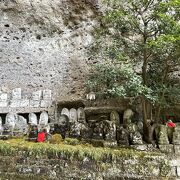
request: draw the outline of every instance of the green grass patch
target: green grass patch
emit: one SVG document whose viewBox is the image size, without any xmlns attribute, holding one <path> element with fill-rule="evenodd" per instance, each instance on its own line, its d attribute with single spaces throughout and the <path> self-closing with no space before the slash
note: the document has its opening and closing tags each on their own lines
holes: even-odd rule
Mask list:
<svg viewBox="0 0 180 180">
<path fill-rule="evenodd" d="M 5 141 L 1 140 L 0 141 L 0 154 L 3 155 L 17 155 L 21 153 L 25 155 L 34 157 L 39 156 L 46 156 L 56 158 L 66 158 L 70 160 L 76 159 L 77 160 L 82 160 L 85 158 L 89 158 L 89 159 L 97 162 L 98 161 L 109 159 L 112 161 L 120 159 L 125 159 L 139 157 L 139 158 L 143 158 L 146 156 L 159 156 L 162 154 L 158 153 L 154 153 L 142 152 L 131 149 L 125 148 L 114 149 L 108 148 L 98 147 L 94 147 L 89 144 L 81 144 L 79 140 L 73 139 L 68 138 L 61 142 L 58 142 L 58 144 L 50 144 L 49 142 L 39 143 L 25 141 L 25 139 L 10 139 Z"/>
</svg>

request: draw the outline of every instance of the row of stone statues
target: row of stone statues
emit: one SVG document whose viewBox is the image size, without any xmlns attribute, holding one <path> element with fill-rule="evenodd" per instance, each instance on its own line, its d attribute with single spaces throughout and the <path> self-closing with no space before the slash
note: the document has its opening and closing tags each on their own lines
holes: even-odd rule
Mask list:
<svg viewBox="0 0 180 180">
<path fill-rule="evenodd" d="M 63 108 L 58 119 L 58 122 L 55 123 L 55 132 L 59 133 L 65 138 L 66 136 L 76 138 L 83 138 L 98 139 L 105 140 L 113 142 L 117 142 L 124 145 L 129 145 L 130 143 L 135 144 L 141 144 L 143 143 L 142 139 L 142 135 L 140 131 L 142 132 L 142 123 L 140 128 L 139 129 L 137 124 L 131 123 L 131 119 L 133 115 L 133 111 L 130 109 L 128 109 L 124 112 L 123 117 L 124 125 L 120 124 L 120 120 L 119 113 L 116 111 L 112 111 L 109 116 L 105 115 L 101 115 L 98 119 L 90 120 L 86 120 L 85 111 L 84 113 L 84 108 L 81 107 L 76 110 L 75 108 L 67 109 L 68 108 Z"/>
<path fill-rule="evenodd" d="M 29 125 L 34 125 L 39 126 L 39 129 L 42 128 L 46 127 L 47 130 L 51 129 L 48 126 L 48 113 L 45 111 L 44 111 L 40 114 L 39 123 L 37 117 L 35 113 L 30 113 L 28 117 L 29 118 L 28 120 L 22 116 L 17 114 L 12 113 L 8 113 L 6 116 L 5 120 L 5 124 L 2 123 L 2 119 L 0 116 L 0 131 L 1 135 L 24 135 L 28 133 Z"/>
<path fill-rule="evenodd" d="M 37 136 L 37 132 L 45 129 L 47 133 L 57 133 L 61 134 L 63 138 L 67 137 L 80 138 L 89 138 L 106 140 L 114 142 L 115 141 L 128 145 L 130 141 L 137 143 L 143 143 L 139 140 L 142 140 L 141 135 L 136 132 L 137 128 L 130 123 L 130 119 L 134 113 L 129 109 L 124 112 L 123 120 L 127 126 L 121 126 L 118 112 L 114 111 L 111 112 L 109 117 L 102 115 L 99 120 L 94 120 L 87 122 L 85 113 L 84 108 L 80 107 L 78 109 L 72 108 L 71 109 L 63 108 L 58 119 L 54 122 L 48 123 L 48 113 L 44 111 L 40 114 L 40 118 L 38 119 L 35 113 L 29 113 L 28 119 L 20 115 L 12 113 L 7 113 L 4 124 L 2 124 L 2 119 L 0 116 L 0 131 L 1 135 L 24 135 L 28 134 L 30 138 L 34 138 Z M 131 139 L 137 139 L 137 137 L 135 138 L 135 134 L 139 136 L 138 141 L 132 140 Z"/>
<path fill-rule="evenodd" d="M 4 125 L 2 122 L 2 118 L 0 116 L 0 131 L 1 135 L 27 135 L 32 139 L 37 137 L 37 133 L 44 130 L 48 133 L 53 133 L 51 134 L 59 133 L 63 138 L 67 137 L 89 139 L 94 139 L 105 140 L 111 142 L 115 142 L 121 145 L 139 145 L 143 144 L 143 125 L 142 121 L 138 120 L 132 122 L 132 118 L 135 113 L 130 109 L 124 110 L 123 118 L 123 122 L 124 123 L 120 122 L 120 117 L 118 111 L 113 111 L 109 114 L 101 114 L 96 118 L 86 119 L 86 115 L 83 107 L 77 108 L 79 109 L 71 108 L 72 109 L 63 108 L 55 122 L 49 122 L 48 112 L 44 111 L 40 114 L 40 118 L 38 119 L 36 113 L 29 113 L 28 119 L 22 116 L 17 114 L 9 113 L 6 116 Z M 159 125 L 155 130 L 156 140 L 157 144 L 167 144 L 171 143 L 176 144 L 180 144 L 180 125 L 176 124 L 175 128 L 170 128 L 165 125 Z"/>
</svg>

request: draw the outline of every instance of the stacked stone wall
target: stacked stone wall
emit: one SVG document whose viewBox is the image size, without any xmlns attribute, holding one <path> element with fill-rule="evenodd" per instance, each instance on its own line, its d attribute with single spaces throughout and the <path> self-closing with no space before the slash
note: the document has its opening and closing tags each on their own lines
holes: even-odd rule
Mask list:
<svg viewBox="0 0 180 180">
<path fill-rule="evenodd" d="M 57 179 L 64 180 L 75 179 L 98 180 L 121 179 L 139 179 L 143 180 L 148 179 L 170 179 L 174 180 L 180 177 L 178 164 L 180 159 L 173 160 L 169 161 L 168 156 L 163 155 L 153 155 L 151 156 L 147 155 L 142 158 L 135 155 L 127 158 L 125 157 L 120 157 L 114 161 L 110 158 L 105 159 L 101 161 L 95 161 L 89 158 L 88 156 L 81 159 L 70 159 L 69 155 L 61 154 L 56 154 L 56 156 L 49 154 L 42 156 L 33 157 L 27 156 L 26 151 L 19 151 L 19 155 L 13 157 L 9 156 L 3 156 L 1 153 L 0 160 L 1 158 L 0 165 L 1 163 L 0 170 L 2 177 L 8 174 L 10 176 L 29 177 L 40 178 L 47 177 L 44 179 Z"/>
</svg>

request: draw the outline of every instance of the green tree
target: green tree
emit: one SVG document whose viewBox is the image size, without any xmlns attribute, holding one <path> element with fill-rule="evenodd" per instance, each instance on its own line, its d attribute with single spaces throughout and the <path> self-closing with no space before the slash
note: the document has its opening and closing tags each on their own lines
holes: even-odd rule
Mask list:
<svg viewBox="0 0 180 180">
<path fill-rule="evenodd" d="M 90 50 L 90 53 L 93 54 L 92 58 L 101 60 L 94 66 L 92 73 L 87 81 L 87 84 L 90 89 L 98 93 L 101 93 L 107 96 L 131 97 L 135 99 L 139 98 L 141 101 L 144 126 L 144 133 L 146 141 L 152 141 L 152 131 L 148 132 L 148 104 L 152 106 L 155 121 L 158 122 L 160 117 L 161 109 L 179 101 L 180 93 L 180 83 L 178 75 L 179 71 L 180 59 L 180 1 L 176 0 L 128 0 L 124 1 L 114 0 L 106 0 L 106 10 L 100 18 L 101 25 L 94 31 L 95 41 Z"/>
</svg>

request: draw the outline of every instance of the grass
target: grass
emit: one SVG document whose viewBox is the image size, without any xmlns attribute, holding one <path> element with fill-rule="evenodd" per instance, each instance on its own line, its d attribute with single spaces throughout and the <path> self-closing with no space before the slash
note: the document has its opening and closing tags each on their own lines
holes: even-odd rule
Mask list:
<svg viewBox="0 0 180 180">
<path fill-rule="evenodd" d="M 25 141 L 25 139 L 10 139 L 5 141 L 1 140 L 0 141 L 0 155 L 17 155 L 21 153 L 24 153 L 24 155 L 29 156 L 36 157 L 37 155 L 40 156 L 56 157 L 57 158 L 64 157 L 71 160 L 74 159 L 79 160 L 83 160 L 85 157 L 90 159 L 94 161 L 100 161 L 109 159 L 111 161 L 117 160 L 127 158 L 125 159 L 132 158 L 142 158 L 152 156 L 161 156 L 161 154 L 159 153 L 142 152 L 131 149 L 125 148 L 115 149 L 98 147 L 94 147 L 89 144 L 80 144 L 80 142 L 75 139 L 72 139 L 68 138 L 63 141 L 58 143 L 59 144 L 51 144 L 47 142 L 42 143 L 38 143 Z"/>
</svg>

